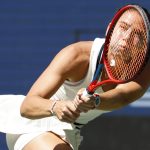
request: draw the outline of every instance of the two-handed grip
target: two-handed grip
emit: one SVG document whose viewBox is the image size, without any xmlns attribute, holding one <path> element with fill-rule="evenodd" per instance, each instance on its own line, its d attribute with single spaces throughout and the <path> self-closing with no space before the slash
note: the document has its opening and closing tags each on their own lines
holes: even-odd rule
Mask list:
<svg viewBox="0 0 150 150">
<path fill-rule="evenodd" d="M 97 95 L 94 96 L 95 98 L 95 105 L 96 107 L 100 105 L 101 100 L 99 96 Z M 94 94 L 89 94 L 86 89 L 83 91 L 81 98 L 83 96 L 88 97 L 89 97 L 89 98 L 93 96 L 93 95 Z"/>
<path fill-rule="evenodd" d="M 93 95 L 88 93 L 86 89 L 85 89 L 82 94 L 82 96 L 89 97 L 89 98 L 93 96 Z"/>
</svg>

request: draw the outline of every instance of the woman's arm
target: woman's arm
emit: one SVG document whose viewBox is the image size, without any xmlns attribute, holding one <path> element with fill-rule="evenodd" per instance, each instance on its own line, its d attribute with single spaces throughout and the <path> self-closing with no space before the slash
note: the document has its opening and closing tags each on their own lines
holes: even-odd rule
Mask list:
<svg viewBox="0 0 150 150">
<path fill-rule="evenodd" d="M 51 115 L 50 109 L 53 103 L 53 101 L 48 99 L 56 92 L 66 79 L 69 80 L 74 81 L 78 81 L 82 79 L 86 75 L 88 67 L 90 53 L 91 45 L 92 47 L 92 42 L 79 42 L 68 46 L 60 51 L 41 75 L 33 85 L 27 95 L 21 107 L 21 115 L 25 117 L 35 119 L 45 117 L 47 117 Z M 72 102 L 68 101 L 64 101 L 62 100 L 57 102 L 57 106 L 56 108 L 63 111 L 71 118 L 70 116 L 73 115 L 73 119 L 79 116 L 79 112 L 77 110 L 74 106 Z"/>
<path fill-rule="evenodd" d="M 120 108 L 125 106 L 133 102 L 143 96 L 145 92 L 146 92 L 150 85 L 150 74 L 149 76 L 150 68 L 150 62 L 149 62 L 141 73 L 141 74 L 137 76 L 137 78 L 133 81 L 123 84 L 118 85 L 113 89 L 108 91 L 101 94 L 99 94 L 101 99 L 101 103 L 99 107 L 99 109 L 108 110 L 112 110 Z"/>
<path fill-rule="evenodd" d="M 104 92 L 98 94 L 100 98 L 101 102 L 97 109 L 106 110 L 113 110 L 121 108 L 133 102 L 143 96 L 145 92 L 146 92 L 150 85 L 150 74 L 149 76 L 150 68 L 150 62 L 144 69 L 138 77 L 133 81 L 128 82 L 128 83 L 116 85 L 117 86 L 112 85 L 107 87 L 114 87 L 112 88 L 105 88 Z M 84 110 L 88 111 L 89 110 L 87 106 L 92 105 L 92 100 L 94 103 L 94 97 L 89 98 L 89 100 L 87 103 L 87 98 L 82 96 L 81 92 L 79 92 L 75 101 L 76 105 L 80 105 L 79 107 L 80 111 L 84 111 Z"/>
</svg>

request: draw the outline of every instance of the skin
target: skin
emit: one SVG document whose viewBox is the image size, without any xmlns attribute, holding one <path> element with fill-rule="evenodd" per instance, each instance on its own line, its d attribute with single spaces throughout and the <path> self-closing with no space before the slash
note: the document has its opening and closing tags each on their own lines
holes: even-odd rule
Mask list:
<svg viewBox="0 0 150 150">
<path fill-rule="evenodd" d="M 113 69 L 115 73 L 115 76 L 119 76 L 120 78 L 124 79 L 124 76 L 127 76 L 127 74 L 132 73 L 128 71 L 129 70 L 133 71 L 132 72 L 137 70 L 138 68 L 139 59 L 141 62 L 142 60 L 142 54 L 145 54 L 145 49 L 146 42 L 143 42 L 146 36 L 145 32 L 146 33 L 144 28 L 143 27 L 144 22 L 142 20 L 140 15 L 136 10 L 132 9 L 125 12 L 122 15 L 119 19 L 116 25 L 112 34 L 112 36 L 109 47 L 110 49 L 110 51 L 108 53 L 109 62 Z M 123 69 L 121 70 L 117 68 L 120 68 L 120 64 Z M 121 71 L 119 73 L 118 69 L 119 70 Z"/>
<path fill-rule="evenodd" d="M 45 132 L 45 133 L 35 138 L 26 145 L 23 149 L 24 150 L 37 150 L 35 149 L 42 150 L 52 150 L 50 149 L 57 150 L 72 150 L 72 148 L 64 141 L 59 137 L 53 133 L 51 132 Z"/>
<path fill-rule="evenodd" d="M 65 80 L 70 80 L 68 81 L 74 82 L 82 80 L 85 76 L 88 70 L 90 53 L 93 41 L 87 41 L 85 42 L 80 42 L 72 44 L 66 47 L 59 52 L 33 85 L 27 95 L 21 107 L 20 111 L 22 116 L 27 118 L 34 119 L 42 118 L 51 116 L 50 108 L 53 102 L 50 98 L 59 88 Z M 101 100 L 101 104 L 96 108 L 103 110 L 114 110 L 125 106 L 141 97 L 145 93 L 148 88 L 150 84 L 150 78 L 149 74 L 150 70 L 150 63 L 148 63 L 145 68 L 139 76 L 133 81 L 123 84 L 116 85 L 112 84 L 106 85 L 102 87 L 104 91 L 103 93 L 98 93 Z M 64 121 L 69 123 L 73 123 L 79 117 L 81 112 L 86 112 L 91 109 L 95 108 L 94 97 L 89 98 L 82 95 L 82 89 L 80 89 L 73 101 L 72 99 L 65 102 L 63 99 L 57 102 L 53 110 L 59 120 Z M 47 132 L 34 139 L 25 146 L 23 150 L 42 150 L 40 149 L 49 150 L 60 150 L 59 145 L 64 145 L 63 150 L 70 150 L 71 148 L 58 136 L 51 132 Z M 107 77 L 104 69 L 101 78 L 103 81 Z M 122 38 L 124 48 L 126 45 L 126 43 L 129 37 L 125 39 Z M 135 20 L 131 19 L 130 22 L 125 20 L 127 24 L 131 24 L 131 22 Z M 135 12 L 135 19 L 137 14 Z"/>
</svg>

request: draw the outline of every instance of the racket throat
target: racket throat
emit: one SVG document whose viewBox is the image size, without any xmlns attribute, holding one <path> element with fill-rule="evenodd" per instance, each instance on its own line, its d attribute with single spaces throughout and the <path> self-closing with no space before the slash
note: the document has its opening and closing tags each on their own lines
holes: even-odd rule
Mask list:
<svg viewBox="0 0 150 150">
<path fill-rule="evenodd" d="M 93 80 L 95 81 L 91 82 L 90 86 L 86 87 L 88 88 L 86 89 L 88 94 L 93 95 L 96 89 L 95 86 L 96 85 L 98 81 L 97 80 Z"/>
<path fill-rule="evenodd" d="M 99 87 L 106 84 L 115 84 L 124 83 L 126 82 L 116 80 L 114 79 L 107 79 L 109 80 L 105 80 L 100 82 L 96 81 L 96 80 L 91 83 L 89 87 L 87 87 L 87 90 L 86 88 L 88 94 L 89 94 L 93 95 L 97 89 Z"/>
</svg>

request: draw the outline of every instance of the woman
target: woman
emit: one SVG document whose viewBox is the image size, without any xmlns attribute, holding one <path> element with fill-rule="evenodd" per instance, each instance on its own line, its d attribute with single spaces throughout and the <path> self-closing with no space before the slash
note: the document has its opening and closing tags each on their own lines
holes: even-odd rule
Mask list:
<svg viewBox="0 0 150 150">
<path fill-rule="evenodd" d="M 33 122 L 38 120 L 41 128 L 46 126 L 45 131 L 36 131 L 28 132 L 25 134 L 16 135 L 16 136 L 8 134 L 7 137 L 9 147 L 18 150 L 70 150 L 72 149 L 77 150 L 79 146 L 82 139 L 80 135 L 80 130 L 83 125 L 94 119 L 104 113 L 123 107 L 141 97 L 145 93 L 148 88 L 150 84 L 150 79 L 149 75 L 150 69 L 150 63 L 148 63 L 142 73 L 133 81 L 123 84 L 116 85 L 112 84 L 106 85 L 101 87 L 97 92 L 97 96 L 100 100 L 100 104 L 96 106 L 95 99 L 95 95 L 89 98 L 82 95 L 82 88 L 87 86 L 93 77 L 98 59 L 98 56 L 104 42 L 104 39 L 96 38 L 94 41 L 80 42 L 70 45 L 61 50 L 33 85 L 21 105 L 20 111 L 22 116 L 29 119 L 34 120 Z M 120 34 L 132 26 L 131 31 L 140 30 L 133 27 L 134 24 L 137 19 L 138 15 L 137 13 L 133 13 L 133 15 L 129 16 L 125 14 L 124 18 L 127 18 L 122 25 L 118 26 L 116 30 L 120 32 Z M 126 49 L 126 44 L 128 40 L 133 40 L 129 37 L 119 36 L 117 31 L 116 37 L 118 36 L 122 41 L 122 49 Z M 104 69 L 101 75 L 100 80 L 105 80 L 107 77 L 105 70 Z M 119 53 L 119 57 L 126 57 L 124 53 Z M 123 59 L 125 62 L 130 60 Z M 134 42 L 135 46 L 138 43 Z M 10 141 L 14 141 L 11 144 Z M 137 39 L 137 41 L 141 41 Z M 115 52 L 112 54 L 113 56 Z"/>
</svg>

